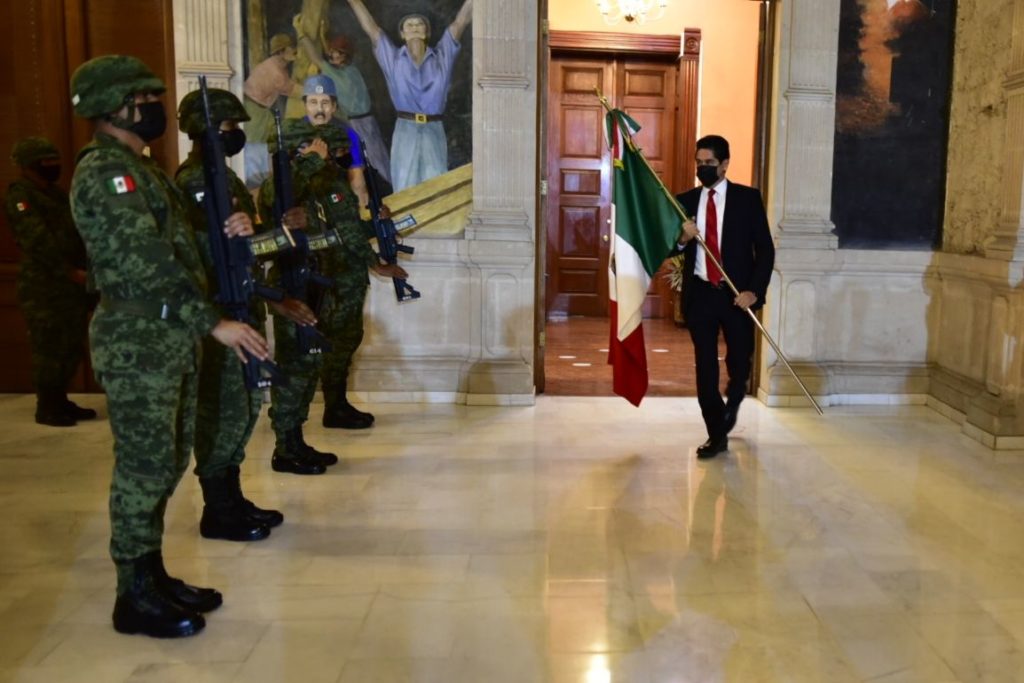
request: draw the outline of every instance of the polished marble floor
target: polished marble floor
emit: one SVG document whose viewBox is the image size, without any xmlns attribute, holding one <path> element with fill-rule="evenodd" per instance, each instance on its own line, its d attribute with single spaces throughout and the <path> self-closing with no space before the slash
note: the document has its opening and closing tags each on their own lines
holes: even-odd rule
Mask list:
<svg viewBox="0 0 1024 683">
<path fill-rule="evenodd" d="M 924 407 L 832 408 L 823 419 L 800 409 L 770 409 L 752 401 L 745 403 L 727 455 L 705 464 L 693 459 L 701 423 L 694 399 L 651 398 L 636 410 L 619 398 L 540 397 L 535 407 L 497 408 L 433 405 L 374 405 L 378 425 L 365 433 L 330 434 L 311 428 L 312 441 L 337 448 L 346 461 L 325 476 L 306 479 L 271 472 L 269 425 L 261 423 L 244 470 L 244 487 L 257 502 L 282 508 L 288 519 L 268 540 L 248 546 L 198 538 L 200 495 L 190 474 L 169 506 L 165 554 L 173 573 L 223 589 L 226 601 L 196 638 L 168 642 L 117 635 L 109 625 L 114 575 L 107 554 L 106 491 L 111 463 L 108 425 L 102 421 L 68 430 L 32 426 L 30 397 L 0 398 L 0 681 L 291 682 L 651 683 L 916 681 L 924 683 L 1024 681 L 1024 453 L 992 452 L 962 436 L 957 426 Z M 101 408 L 101 397 L 83 401 Z"/>
</svg>

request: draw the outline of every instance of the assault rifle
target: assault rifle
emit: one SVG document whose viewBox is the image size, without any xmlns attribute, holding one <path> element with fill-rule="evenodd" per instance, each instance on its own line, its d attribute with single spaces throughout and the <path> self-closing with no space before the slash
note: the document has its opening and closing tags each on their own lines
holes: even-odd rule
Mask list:
<svg viewBox="0 0 1024 683">
<path fill-rule="evenodd" d="M 408 246 L 399 242 L 398 235 L 394 222 L 389 218 L 381 217 L 380 212 L 383 205 L 383 199 L 381 194 L 378 173 L 369 163 L 365 145 L 361 140 L 365 168 L 365 176 L 368 193 L 368 207 L 378 246 L 378 257 L 388 265 L 393 265 L 397 263 L 399 253 L 414 254 L 414 247 Z M 417 299 L 421 297 L 421 293 L 408 283 L 404 278 L 392 278 L 398 302 Z"/>
<path fill-rule="evenodd" d="M 199 81 L 206 127 L 204 132 L 202 152 L 205 190 L 201 199 L 206 211 L 209 243 L 216 276 L 217 288 L 215 300 L 231 319 L 251 325 L 250 306 L 252 297 L 257 296 L 279 302 L 284 296 L 280 291 L 261 284 L 254 275 L 256 261 L 253 247 L 246 238 L 230 238 L 224 234 L 225 221 L 234 213 L 223 148 L 218 127 L 212 121 L 206 77 L 201 75 Z M 284 379 L 273 361 L 258 359 L 247 351 L 243 351 L 247 361 L 242 366 L 247 389 L 264 389 Z"/>
<path fill-rule="evenodd" d="M 334 280 L 317 272 L 309 237 L 300 229 L 292 232 L 296 249 L 279 257 L 278 264 L 281 270 L 281 282 L 288 296 L 306 303 L 318 318 L 326 290 L 334 286 Z M 273 215 L 276 226 L 284 226 L 284 214 L 295 205 L 290 160 L 283 136 L 280 110 L 274 109 L 274 115 L 276 128 L 277 148 L 272 159 L 274 194 Z M 296 324 L 297 338 L 300 353 L 308 355 L 326 353 L 332 349 L 327 339 L 315 326 Z"/>
</svg>

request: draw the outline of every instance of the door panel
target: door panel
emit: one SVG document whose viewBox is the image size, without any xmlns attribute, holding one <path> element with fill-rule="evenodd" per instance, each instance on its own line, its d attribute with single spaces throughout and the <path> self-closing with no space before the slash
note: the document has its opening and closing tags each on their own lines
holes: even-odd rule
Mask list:
<svg viewBox="0 0 1024 683">
<path fill-rule="evenodd" d="M 609 93 L 614 87 L 614 64 L 601 60 L 556 58 L 551 59 L 548 119 L 548 179 L 547 216 L 548 238 L 546 290 L 548 315 L 607 315 L 608 220 L 610 215 L 610 156 L 604 141 L 604 110 L 594 93 L 596 88 Z"/>
</svg>

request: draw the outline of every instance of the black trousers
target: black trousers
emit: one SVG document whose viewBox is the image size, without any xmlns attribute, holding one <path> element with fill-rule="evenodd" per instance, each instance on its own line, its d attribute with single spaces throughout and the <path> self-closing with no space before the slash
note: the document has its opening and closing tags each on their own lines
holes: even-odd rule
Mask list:
<svg viewBox="0 0 1024 683">
<path fill-rule="evenodd" d="M 695 277 L 691 285 L 693 289 L 686 313 L 686 321 L 694 345 L 697 394 L 709 438 L 715 439 L 724 435 L 724 418 L 725 404 L 719 392 L 718 339 L 720 329 L 726 342 L 726 366 L 729 377 L 726 394 L 729 405 L 737 407 L 745 396 L 747 382 L 751 372 L 754 343 L 753 322 L 748 313 L 733 304 L 735 296 L 723 283 L 721 287 L 715 287 L 703 280 Z"/>
</svg>

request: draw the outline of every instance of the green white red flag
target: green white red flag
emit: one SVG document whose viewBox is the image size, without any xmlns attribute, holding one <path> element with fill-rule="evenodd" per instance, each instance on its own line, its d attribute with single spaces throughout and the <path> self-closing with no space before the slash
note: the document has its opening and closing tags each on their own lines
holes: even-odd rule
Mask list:
<svg viewBox="0 0 1024 683">
<path fill-rule="evenodd" d="M 648 370 L 642 323 L 643 307 L 652 278 L 673 250 L 680 232 L 681 221 L 672 198 L 664 191 L 660 181 L 642 157 L 633 140 L 633 135 L 640 130 L 639 125 L 621 110 L 615 109 L 606 114 L 606 134 L 613 158 L 613 195 L 612 218 L 614 233 L 609 264 L 609 282 L 611 330 L 608 362 L 613 366 L 613 391 L 638 407 L 648 389 Z"/>
</svg>

